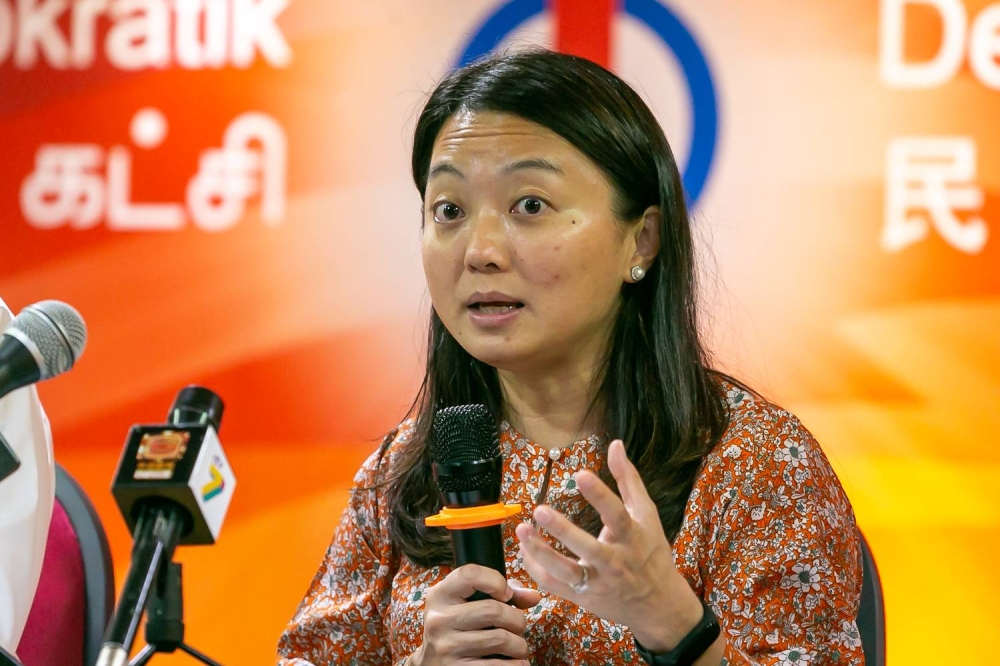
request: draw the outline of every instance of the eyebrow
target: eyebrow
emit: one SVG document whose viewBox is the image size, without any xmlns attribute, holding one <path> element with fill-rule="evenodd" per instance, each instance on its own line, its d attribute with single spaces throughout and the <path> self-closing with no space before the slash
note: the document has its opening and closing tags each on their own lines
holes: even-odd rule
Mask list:
<svg viewBox="0 0 1000 666">
<path fill-rule="evenodd" d="M 434 178 L 436 175 L 450 174 L 459 178 L 464 179 L 465 177 L 463 173 L 451 164 L 438 164 L 432 167 L 428 175 L 428 179 Z"/>
<path fill-rule="evenodd" d="M 523 170 L 537 169 L 560 175 L 565 175 L 563 170 L 559 166 L 547 159 L 543 158 L 534 158 L 532 159 L 520 160 L 503 166 L 499 171 L 504 175 Z M 428 179 L 434 178 L 435 176 L 449 174 L 461 179 L 466 177 L 461 171 L 451 164 L 444 163 L 433 166 L 430 170 L 428 175 Z"/>
<path fill-rule="evenodd" d="M 560 175 L 564 175 L 563 171 L 559 166 L 545 158 L 536 158 L 532 159 L 521 160 L 504 166 L 501 170 L 502 173 L 507 174 L 520 170 L 535 169 L 546 171 Z"/>
</svg>

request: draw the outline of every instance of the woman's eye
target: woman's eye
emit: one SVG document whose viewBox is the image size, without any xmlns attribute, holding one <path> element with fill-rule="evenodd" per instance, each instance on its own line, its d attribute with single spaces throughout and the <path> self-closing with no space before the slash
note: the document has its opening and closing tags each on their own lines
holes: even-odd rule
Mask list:
<svg viewBox="0 0 1000 666">
<path fill-rule="evenodd" d="M 524 215 L 537 215 L 544 211 L 547 205 L 544 201 L 536 197 L 524 197 L 517 202 L 513 208 L 513 212 Z"/>
<path fill-rule="evenodd" d="M 462 217 L 463 213 L 462 209 L 456 205 L 450 202 L 440 202 L 434 206 L 433 213 L 435 221 L 440 222 L 448 222 L 456 220 Z"/>
</svg>

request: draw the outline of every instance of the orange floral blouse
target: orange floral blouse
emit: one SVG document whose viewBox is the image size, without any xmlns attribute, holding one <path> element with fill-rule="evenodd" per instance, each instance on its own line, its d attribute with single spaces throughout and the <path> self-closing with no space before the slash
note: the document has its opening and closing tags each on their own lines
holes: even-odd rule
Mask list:
<svg viewBox="0 0 1000 666">
<path fill-rule="evenodd" d="M 778 664 L 783 665 L 864 664 L 856 619 L 861 587 L 861 557 L 852 508 L 820 445 L 793 415 L 741 389 L 729 385 L 730 425 L 720 442 L 706 458 L 698 474 L 673 548 L 676 568 L 717 613 L 728 643 L 723 664 Z M 413 434 L 413 423 L 405 423 L 383 455 L 373 453 L 355 478 L 356 485 L 325 558 L 297 612 L 279 642 L 279 666 L 399 664 L 421 644 L 424 592 L 450 572 L 450 567 L 419 567 L 392 551 L 388 528 L 388 509 L 383 491 L 372 489 L 380 464 L 390 463 Z M 642 664 L 629 628 L 605 620 L 555 595 L 545 594 L 539 604 L 525 611 L 531 663 L 541 666 Z M 550 454 L 505 425 L 501 426 L 505 501 L 522 503 L 523 512 L 503 525 L 508 575 L 529 587 L 536 587 L 522 564 L 513 527 L 533 511 Z M 547 504 L 573 518 L 586 504 L 571 475 L 581 469 L 597 470 L 604 465 L 607 443 L 595 435 L 551 454 L 553 459 Z"/>
</svg>

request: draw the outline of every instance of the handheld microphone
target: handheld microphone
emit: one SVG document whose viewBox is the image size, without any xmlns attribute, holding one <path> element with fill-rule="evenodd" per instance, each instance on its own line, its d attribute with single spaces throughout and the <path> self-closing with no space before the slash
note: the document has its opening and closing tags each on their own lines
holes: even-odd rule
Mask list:
<svg viewBox="0 0 1000 666">
<path fill-rule="evenodd" d="M 444 506 L 438 514 L 425 518 L 427 526 L 442 526 L 448 529 L 452 538 L 456 566 L 473 563 L 492 568 L 506 578 L 505 556 L 502 539 L 502 524 L 507 518 L 520 512 L 520 504 L 505 504 L 501 502 L 502 463 L 496 422 L 484 405 L 466 405 L 444 408 L 436 412 L 432 426 L 432 440 L 433 472 L 439 488 Z M 490 598 L 487 594 L 478 591 L 468 599 L 472 601 Z"/>
<path fill-rule="evenodd" d="M 26 307 L 13 320 L 0 337 L 0 398 L 17 389 L 60 374 L 70 369 L 81 355 L 86 345 L 87 329 L 82 317 L 72 306 L 57 300 L 45 300 Z M 16 454 L 0 433 L 0 481 L 14 473 L 21 464 Z"/>
<path fill-rule="evenodd" d="M 112 493 L 133 536 L 131 562 L 119 602 L 105 635 L 105 641 L 96 663 L 100 666 L 125 664 L 152 588 L 162 567 L 171 561 L 176 544 L 215 544 L 233 495 L 236 479 L 222 448 L 217 434 L 224 406 L 222 400 L 213 392 L 197 385 L 181 389 L 171 408 L 166 425 L 132 426 L 112 484 Z"/>
<path fill-rule="evenodd" d="M 26 307 L 16 316 L 0 338 L 0 397 L 24 386 L 59 375 L 70 369 L 83 353 L 87 339 L 87 329 L 82 317 L 72 306 L 57 300 L 45 300 Z"/>
</svg>

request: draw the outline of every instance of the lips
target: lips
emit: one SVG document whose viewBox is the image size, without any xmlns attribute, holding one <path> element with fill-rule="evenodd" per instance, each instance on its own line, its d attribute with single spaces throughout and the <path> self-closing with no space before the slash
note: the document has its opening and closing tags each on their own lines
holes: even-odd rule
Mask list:
<svg viewBox="0 0 1000 666">
<path fill-rule="evenodd" d="M 499 292 L 476 292 L 466 301 L 466 305 L 469 309 L 484 314 L 503 314 L 524 307 L 524 303 L 513 296 Z"/>
<path fill-rule="evenodd" d="M 477 311 L 483 314 L 502 314 L 523 307 L 524 303 L 514 302 L 482 302 L 469 305 L 470 309 Z"/>
</svg>

